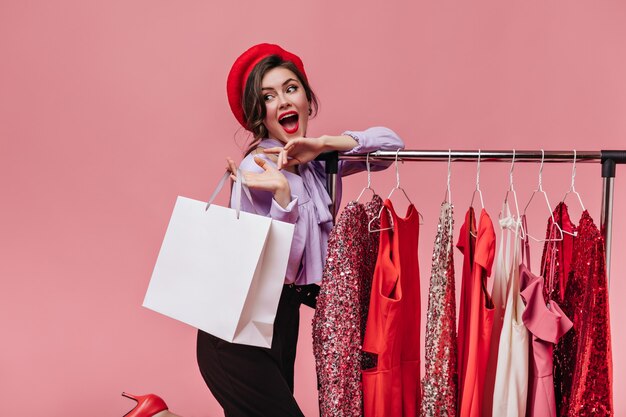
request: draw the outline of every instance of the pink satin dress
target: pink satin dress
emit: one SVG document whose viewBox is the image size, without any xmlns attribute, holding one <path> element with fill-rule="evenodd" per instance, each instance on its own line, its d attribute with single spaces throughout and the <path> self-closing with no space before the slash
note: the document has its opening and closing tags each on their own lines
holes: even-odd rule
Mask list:
<svg viewBox="0 0 626 417">
<path fill-rule="evenodd" d="M 521 318 L 531 334 L 532 341 L 530 349 L 531 364 L 529 376 L 528 399 L 526 413 L 526 417 L 556 417 L 556 405 L 554 389 L 553 368 L 553 352 L 554 344 L 572 327 L 572 323 L 554 300 L 546 301 L 543 294 L 544 277 L 533 275 L 523 263 L 520 267 L 521 281 L 529 283 L 520 294 L 527 305 Z"/>
</svg>

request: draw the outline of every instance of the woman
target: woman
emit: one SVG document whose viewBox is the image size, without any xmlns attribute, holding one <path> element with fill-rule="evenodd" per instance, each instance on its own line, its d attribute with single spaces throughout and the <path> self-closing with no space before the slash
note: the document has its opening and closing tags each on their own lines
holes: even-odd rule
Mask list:
<svg viewBox="0 0 626 417">
<path fill-rule="evenodd" d="M 314 160 L 320 153 L 333 150 L 348 153 L 365 153 L 381 149 L 394 150 L 405 147 L 402 140 L 391 130 L 379 126 L 362 132 L 347 131 L 337 136 L 306 137 L 309 118 L 318 108 L 317 100 L 310 86 L 300 58 L 276 45 L 260 44 L 247 50 L 235 62 L 228 77 L 227 88 L 229 103 L 236 118 L 242 126 L 253 134 L 253 139 L 240 166 L 244 182 L 250 190 L 255 205 L 243 197 L 241 204 L 242 210 L 267 215 L 274 219 L 296 224 L 285 280 L 274 325 L 274 334 L 271 349 L 229 343 L 202 331 L 198 331 L 197 358 L 201 373 L 210 390 L 223 408 L 227 417 L 252 416 L 294 417 L 303 415 L 293 396 L 294 368 L 299 321 L 299 307 L 303 303 L 314 307 L 325 259 L 328 236 L 332 226 L 332 215 L 329 209 L 330 199 L 324 187 L 326 176 L 323 163 Z M 127 417 L 174 416 L 161 399 L 154 395 L 134 398 L 139 402 Z M 339 175 L 348 175 L 365 169 L 364 163 L 340 161 Z M 233 159 L 227 158 L 227 167 L 234 181 L 237 168 Z M 388 163 L 377 163 L 372 169 L 379 170 L 388 167 Z M 338 203 L 341 195 L 341 183 L 337 188 Z"/>
</svg>

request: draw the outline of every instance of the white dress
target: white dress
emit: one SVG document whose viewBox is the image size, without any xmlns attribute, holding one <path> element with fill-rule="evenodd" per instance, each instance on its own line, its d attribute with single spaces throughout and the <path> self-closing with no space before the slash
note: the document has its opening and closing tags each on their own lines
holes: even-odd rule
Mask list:
<svg viewBox="0 0 626 417">
<path fill-rule="evenodd" d="M 493 392 L 493 416 L 504 417 L 512 417 L 525 416 L 527 400 L 529 371 L 529 333 L 522 320 L 522 315 L 525 307 L 520 294 L 520 278 L 519 269 L 521 262 L 521 219 L 512 217 L 507 205 L 500 223 L 507 234 L 507 249 L 510 249 L 510 239 L 514 241 L 512 253 L 508 260 L 506 269 L 509 273 L 508 278 L 506 304 L 499 343 L 495 384 Z"/>
</svg>

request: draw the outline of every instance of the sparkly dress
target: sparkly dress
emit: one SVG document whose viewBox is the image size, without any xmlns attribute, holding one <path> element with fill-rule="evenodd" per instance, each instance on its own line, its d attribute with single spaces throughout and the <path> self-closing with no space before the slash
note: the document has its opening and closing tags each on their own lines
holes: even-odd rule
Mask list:
<svg viewBox="0 0 626 417">
<path fill-rule="evenodd" d="M 474 210 L 470 207 L 466 215 L 465 222 L 461 229 L 457 246 L 464 255 L 458 334 L 459 403 L 458 412 L 461 417 L 481 417 L 484 392 L 483 390 L 489 351 L 494 309 L 492 301 L 487 289 L 487 277 L 491 274 L 495 253 L 495 234 L 492 221 L 486 211 L 482 208 L 477 232 L 475 223 Z"/>
<path fill-rule="evenodd" d="M 560 202 L 553 211 L 554 221 L 564 232 L 563 239 L 553 242 L 548 241 L 544 245 L 542 260 L 542 275 L 548 279 L 546 266 L 552 263 L 551 256 L 554 256 L 554 266 L 552 276 L 549 277 L 550 281 L 544 290 L 544 297 L 556 300 L 562 304 L 564 300 L 565 290 L 567 285 L 571 268 L 574 247 L 574 243 L 576 239 L 577 228 L 573 223 L 570 218 L 567 205 L 563 202 Z M 552 218 L 549 218 L 547 226 L 546 239 L 549 239 L 552 229 Z"/>
<path fill-rule="evenodd" d="M 441 207 L 439 220 L 432 258 L 431 274 L 426 327 L 425 376 L 423 380 L 423 393 L 421 417 L 456 417 L 457 387 L 457 349 L 456 326 L 456 307 L 453 250 L 453 206 L 445 201 Z"/>
<path fill-rule="evenodd" d="M 397 215 L 390 200 L 386 200 L 381 218 L 381 229 L 378 256 L 374 274 L 367 325 L 363 349 L 377 355 L 377 366 L 363 371 L 363 404 L 365 417 L 417 417 L 421 408 L 420 367 L 420 285 L 419 266 L 417 257 L 419 236 L 419 214 L 413 205 L 408 206 L 406 217 L 402 218 Z"/>
<path fill-rule="evenodd" d="M 575 297 L 565 298 L 566 290 L 570 274 L 577 229 L 571 220 L 567 206 L 564 202 L 560 202 L 553 211 L 554 222 L 559 225 L 564 232 L 562 240 L 554 241 L 549 240 L 553 229 L 552 222 L 552 217 L 548 219 L 546 237 L 547 241 L 544 246 L 542 260 L 542 275 L 548 279 L 548 284 L 544 289 L 544 296 L 548 299 L 552 299 L 557 301 L 566 315 L 574 320 L 574 313 L 582 299 Z M 574 327 L 564 335 L 554 347 L 553 357 L 554 363 L 554 374 L 555 398 L 558 415 L 567 416 L 567 402 L 571 392 L 573 369 L 575 365 L 578 327 L 574 322 Z M 552 271 L 548 271 L 547 265 L 553 266 Z"/>
<path fill-rule="evenodd" d="M 573 366 L 567 369 L 571 374 L 571 389 L 569 397 L 563 396 L 560 412 L 561 416 L 613 416 L 612 375 L 612 355 L 607 284 L 605 262 L 604 242 L 600 232 L 587 211 L 584 210 L 578 228 L 578 233 L 575 242 L 570 278 L 565 291 L 565 309 L 572 314 L 576 336 L 571 352 L 575 357 L 569 361 Z M 562 352 L 567 352 L 567 346 L 563 346 Z"/>
<path fill-rule="evenodd" d="M 382 206 L 382 199 L 376 195 L 365 205 L 352 201 L 345 207 L 330 234 L 328 244 L 328 253 L 312 325 L 313 331 L 313 350 L 315 358 L 318 381 L 320 417 L 359 417 L 363 415 L 362 404 L 361 373 L 364 362 L 368 366 L 372 365 L 372 359 L 364 354 L 361 349 L 363 338 L 372 278 L 378 247 L 378 233 L 369 233 L 368 222 L 377 216 Z M 372 228 L 377 228 L 377 222 L 373 221 Z"/>
</svg>

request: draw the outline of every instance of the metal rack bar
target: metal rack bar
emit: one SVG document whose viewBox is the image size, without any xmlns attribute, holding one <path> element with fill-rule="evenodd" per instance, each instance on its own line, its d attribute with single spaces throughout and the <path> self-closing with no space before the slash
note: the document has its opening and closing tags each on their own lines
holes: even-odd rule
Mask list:
<svg viewBox="0 0 626 417">
<path fill-rule="evenodd" d="M 468 162 L 477 160 L 479 155 L 479 150 L 402 150 L 398 152 L 394 151 L 379 151 L 370 153 L 370 160 L 395 160 L 397 153 L 399 160 L 406 161 L 433 161 L 448 160 L 449 156 L 456 162 L 463 161 Z M 489 150 L 480 150 L 480 154 L 481 162 L 510 162 L 513 156 L 513 151 Z M 544 162 L 560 162 L 565 163 L 573 161 L 574 155 L 574 151 L 544 151 Z M 542 157 L 542 150 L 515 150 L 515 162 L 533 162 L 540 161 Z M 602 159 L 602 151 L 578 151 L 576 155 L 577 162 L 600 162 Z M 359 154 L 357 155 L 338 155 L 340 160 L 365 160 L 365 154 Z"/>
<path fill-rule="evenodd" d="M 610 271 L 613 205 L 615 168 L 616 164 L 626 164 L 626 150 L 577 151 L 579 152 L 569 151 L 515 150 L 515 162 L 535 162 L 543 160 L 547 163 L 563 163 L 572 162 L 575 156 L 577 162 L 602 163 L 603 190 L 602 197 L 600 229 L 603 235 L 605 243 L 606 265 L 607 278 L 610 284 Z M 448 150 L 403 150 L 399 151 L 378 151 L 369 154 L 370 160 L 393 160 L 397 159 L 403 161 L 447 161 L 449 157 L 456 162 L 465 162 L 476 161 L 480 155 L 481 162 L 510 162 L 514 156 L 512 150 Z M 337 152 L 332 152 L 322 155 L 317 159 L 326 161 L 327 185 L 332 201 L 331 213 L 335 213 L 338 160 L 347 160 L 360 161 L 366 158 L 366 154 L 348 155 L 342 155 Z"/>
</svg>

